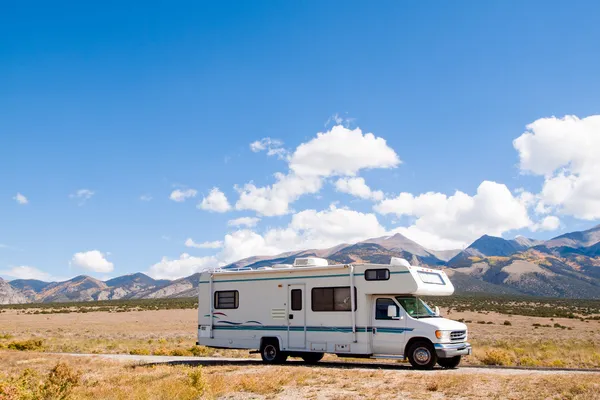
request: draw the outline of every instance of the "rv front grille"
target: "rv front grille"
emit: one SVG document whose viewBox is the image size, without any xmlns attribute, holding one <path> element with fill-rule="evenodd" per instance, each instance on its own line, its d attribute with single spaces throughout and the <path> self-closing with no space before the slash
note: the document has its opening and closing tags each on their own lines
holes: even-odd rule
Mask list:
<svg viewBox="0 0 600 400">
<path fill-rule="evenodd" d="M 450 336 L 452 341 L 461 341 L 465 340 L 466 336 L 466 331 L 464 330 L 460 331 L 452 331 Z"/>
</svg>

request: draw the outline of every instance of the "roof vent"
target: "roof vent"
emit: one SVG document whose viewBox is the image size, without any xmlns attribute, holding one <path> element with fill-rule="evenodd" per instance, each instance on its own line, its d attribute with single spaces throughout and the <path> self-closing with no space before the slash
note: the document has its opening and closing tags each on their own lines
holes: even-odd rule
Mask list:
<svg viewBox="0 0 600 400">
<path fill-rule="evenodd" d="M 409 267 L 411 266 L 409 262 L 405 259 L 396 257 L 391 257 L 390 264 L 390 265 L 401 266 Z"/>
<path fill-rule="evenodd" d="M 294 267 L 323 267 L 328 266 L 328 262 L 326 259 L 314 257 L 307 257 L 305 258 L 296 258 L 294 261 Z"/>
</svg>

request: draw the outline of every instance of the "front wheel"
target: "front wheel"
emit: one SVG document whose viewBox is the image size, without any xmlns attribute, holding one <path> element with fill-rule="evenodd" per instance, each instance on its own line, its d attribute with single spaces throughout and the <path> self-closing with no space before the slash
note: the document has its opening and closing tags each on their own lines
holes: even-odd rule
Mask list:
<svg viewBox="0 0 600 400">
<path fill-rule="evenodd" d="M 261 347 L 260 351 L 263 362 L 273 364 L 281 363 L 285 362 L 288 356 L 287 354 L 280 351 L 278 343 L 275 341 L 269 341 L 264 343 Z"/>
<path fill-rule="evenodd" d="M 324 353 L 305 353 L 300 357 L 304 360 L 303 361 L 309 364 L 314 364 L 318 362 L 324 357 Z"/>
<path fill-rule="evenodd" d="M 442 358 L 438 359 L 438 363 L 442 368 L 453 369 L 457 367 L 460 363 L 461 359 L 461 356 L 454 356 L 456 357 L 446 358 Z"/>
<path fill-rule="evenodd" d="M 433 369 L 437 361 L 437 355 L 433 346 L 431 343 L 424 341 L 418 341 L 411 345 L 408 351 L 408 358 L 410 363 L 415 369 L 428 370 Z"/>
</svg>

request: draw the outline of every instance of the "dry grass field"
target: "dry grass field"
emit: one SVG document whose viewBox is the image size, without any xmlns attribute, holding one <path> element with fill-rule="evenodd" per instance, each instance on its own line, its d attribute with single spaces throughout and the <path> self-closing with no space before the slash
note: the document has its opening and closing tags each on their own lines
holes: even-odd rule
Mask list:
<svg viewBox="0 0 600 400">
<path fill-rule="evenodd" d="M 195 345 L 197 320 L 195 309 L 174 309 L 107 312 L 37 313 L 33 310 L 3 309 L 0 313 L 0 399 L 103 398 L 113 399 L 234 398 L 321 398 L 333 399 L 356 398 L 467 399 L 471 398 L 558 399 L 600 399 L 600 373 L 575 376 L 569 373 L 536 374 L 524 373 L 515 375 L 477 372 L 467 369 L 431 372 L 415 372 L 408 370 L 368 370 L 297 366 L 216 366 L 212 367 L 158 366 L 134 366 L 107 360 L 62 356 L 49 353 L 94 353 L 258 357 L 245 351 L 209 349 Z M 583 368 L 600 368 L 600 321 L 594 319 L 537 317 L 486 312 L 442 310 L 449 318 L 466 321 L 470 330 L 470 341 L 474 347 L 474 354 L 465 359 L 465 364 L 477 365 L 538 366 Z"/>
<path fill-rule="evenodd" d="M 347 369 L 300 366 L 226 366 L 204 367 L 174 366 L 144 366 L 113 361 L 26 352 L 0 352 L 2 367 L 0 374 L 0 399 L 124 399 L 269 399 L 273 398 L 288 399 L 480 399 L 600 399 L 600 373 L 536 373 L 499 374 L 473 373 L 466 369 L 462 370 L 425 372 L 389 370 Z"/>
</svg>

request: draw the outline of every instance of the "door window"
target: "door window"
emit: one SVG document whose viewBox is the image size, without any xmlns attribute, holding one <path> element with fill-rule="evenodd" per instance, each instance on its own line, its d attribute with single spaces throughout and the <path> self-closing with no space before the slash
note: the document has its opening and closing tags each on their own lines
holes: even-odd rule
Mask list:
<svg viewBox="0 0 600 400">
<path fill-rule="evenodd" d="M 291 310 L 295 311 L 299 311 L 302 310 L 302 290 L 300 289 L 292 289 L 291 292 Z"/>
<path fill-rule="evenodd" d="M 388 308 L 390 305 L 396 307 L 396 318 L 398 315 L 398 308 L 395 302 L 390 298 L 377 298 L 376 301 L 376 314 L 375 318 L 378 320 L 391 320 L 392 318 L 388 316 Z"/>
</svg>

